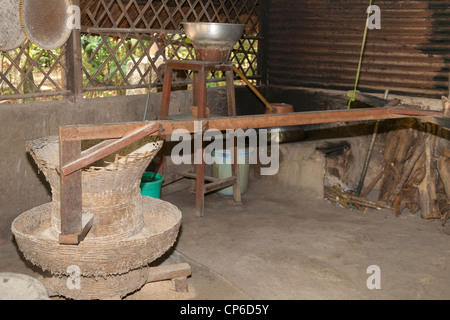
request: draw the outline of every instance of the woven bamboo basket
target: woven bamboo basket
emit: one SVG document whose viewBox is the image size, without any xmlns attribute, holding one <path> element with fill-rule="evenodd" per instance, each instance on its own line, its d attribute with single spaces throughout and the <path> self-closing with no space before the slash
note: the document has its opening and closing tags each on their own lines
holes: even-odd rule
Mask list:
<svg viewBox="0 0 450 320">
<path fill-rule="evenodd" d="M 72 0 L 20 0 L 20 20 L 23 31 L 27 38 L 31 40 L 34 44 L 40 48 L 48 50 L 55 50 L 61 47 L 68 39 L 72 31 L 68 23 L 71 18 L 70 9 L 72 5 Z"/>
<path fill-rule="evenodd" d="M 79 280 L 79 289 L 75 288 L 69 288 L 67 282 L 73 283 L 74 279 L 67 276 L 57 276 L 50 278 L 46 278 L 42 281 L 49 292 L 57 294 L 61 296 L 76 300 L 111 299 L 115 299 L 122 298 L 131 293 L 141 288 L 147 282 L 148 276 L 148 268 L 140 268 L 118 276 L 98 277 L 81 277 Z"/>
<path fill-rule="evenodd" d="M 148 268 L 142 268 L 134 270 L 122 275 L 103 277 L 81 277 L 79 280 L 79 289 L 69 288 L 67 282 L 73 281 L 73 278 L 65 276 L 57 276 L 50 278 L 46 278 L 42 281 L 49 292 L 55 293 L 61 296 L 76 300 L 83 300 L 102 299 L 100 300 L 122 298 L 131 293 L 141 288 L 147 282 L 148 274 Z"/>
<path fill-rule="evenodd" d="M 27 148 L 50 184 L 53 196 L 52 201 L 24 212 L 13 221 L 12 230 L 19 248 L 26 259 L 46 271 L 50 271 L 54 277 L 48 283 L 49 289 L 69 298 L 92 299 L 104 297 L 123 296 L 138 289 L 145 283 L 148 264 L 159 257 L 172 247 L 176 240 L 181 223 L 182 215 L 177 207 L 160 199 L 141 196 L 139 186 L 142 175 L 150 162 L 162 145 L 162 141 L 149 142 L 144 139 L 93 165 L 82 170 L 82 214 L 95 213 L 96 223 L 82 242 L 78 245 L 60 245 L 58 239 L 60 227 L 60 204 L 59 200 L 60 178 L 56 169 L 59 165 L 59 146 L 58 137 L 45 137 L 27 142 Z M 78 266 L 84 285 L 76 291 L 67 290 L 66 282 L 70 274 L 68 270 L 69 266 Z"/>
<path fill-rule="evenodd" d="M 132 270 L 145 266 L 159 257 L 169 249 L 176 240 L 181 222 L 181 212 L 173 205 L 162 200 L 148 197 L 142 197 L 142 205 L 144 213 L 144 226 L 140 232 L 129 238 L 120 240 L 95 238 L 88 236 L 78 245 L 60 245 L 57 237 L 50 230 L 50 213 L 51 203 L 45 204 L 23 213 L 13 221 L 12 230 L 19 248 L 26 259 L 44 270 L 56 275 L 67 275 L 67 267 L 74 265 L 78 266 L 83 276 L 93 277 L 124 274 Z"/>
<path fill-rule="evenodd" d="M 13 50 L 17 48 L 24 43 L 26 39 L 26 35 L 22 30 L 20 16 L 19 12 L 20 4 L 20 0 L 3 0 L 1 4 L 0 17 L 0 51 L 6 51 Z"/>
<path fill-rule="evenodd" d="M 50 184 L 52 192 L 52 201 L 23 213 L 13 223 L 12 228 L 17 241 L 25 256 L 45 270 L 48 270 L 55 274 L 64 274 L 68 265 L 78 265 L 82 270 L 83 276 L 119 274 L 139 267 L 155 259 L 173 244 L 181 221 L 181 214 L 176 207 L 163 201 L 141 196 L 139 186 L 143 173 L 162 145 L 162 141 L 155 142 L 143 139 L 96 163 L 82 170 L 82 215 L 95 214 L 95 223 L 83 242 L 76 246 L 59 245 L 58 238 L 61 229 L 60 210 L 60 177 L 57 170 L 59 166 L 59 140 L 57 136 L 49 136 L 27 142 L 27 149 Z M 88 141 L 86 148 L 94 145 Z"/>
<path fill-rule="evenodd" d="M 13 221 L 12 230 L 19 248 L 28 260 L 55 275 L 67 276 L 67 268 L 72 265 L 78 266 L 85 277 L 93 277 L 119 275 L 145 266 L 159 257 L 173 245 L 178 234 L 182 216 L 177 207 L 163 200 L 141 196 L 139 186 L 142 175 L 149 163 L 162 145 L 162 141 L 149 142 L 144 139 L 102 160 L 94 166 L 82 170 L 82 214 L 96 213 L 96 224 L 89 232 L 85 239 L 77 246 L 60 245 L 58 239 L 60 227 L 59 196 L 60 178 L 56 169 L 59 165 L 59 143 L 57 137 L 46 137 L 27 142 L 27 148 L 50 184 L 53 196 L 52 201 L 23 213 Z"/>
<path fill-rule="evenodd" d="M 89 233 L 90 237 L 98 237 L 104 240 L 111 239 L 123 239 L 136 234 L 143 228 L 142 204 L 139 185 L 143 174 L 150 162 L 162 146 L 162 141 L 152 142 L 151 138 L 147 138 L 130 145 L 116 153 L 105 158 L 82 170 L 82 212 L 84 216 L 95 214 L 96 224 Z M 52 232 L 56 235 L 61 234 L 60 203 L 60 176 L 57 170 L 59 166 L 59 140 L 56 135 L 27 141 L 27 149 L 50 184 L 52 195 L 51 220 Z M 87 141 L 82 148 L 90 147 L 99 141 Z"/>
</svg>

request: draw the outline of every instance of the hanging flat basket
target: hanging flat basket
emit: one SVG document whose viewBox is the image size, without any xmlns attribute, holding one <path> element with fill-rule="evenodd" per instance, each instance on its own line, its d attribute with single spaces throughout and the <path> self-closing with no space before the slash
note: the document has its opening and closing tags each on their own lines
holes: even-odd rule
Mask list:
<svg viewBox="0 0 450 320">
<path fill-rule="evenodd" d="M 67 22 L 72 14 L 68 10 L 72 4 L 70 0 L 20 0 L 20 19 L 23 30 L 26 35 L 34 44 L 40 48 L 48 50 L 54 50 L 59 48 L 66 42 L 70 35 L 72 30 L 69 27 Z"/>
<path fill-rule="evenodd" d="M 0 14 L 0 51 L 6 51 L 13 50 L 17 48 L 24 43 L 26 39 L 26 35 L 22 30 L 19 11 L 20 4 L 20 0 L 3 0 L 1 5 Z"/>
</svg>

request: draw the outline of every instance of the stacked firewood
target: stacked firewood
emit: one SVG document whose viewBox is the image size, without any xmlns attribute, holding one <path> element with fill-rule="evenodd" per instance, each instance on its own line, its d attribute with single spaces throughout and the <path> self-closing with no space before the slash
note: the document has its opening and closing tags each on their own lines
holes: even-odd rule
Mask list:
<svg viewBox="0 0 450 320">
<path fill-rule="evenodd" d="M 335 188 L 325 187 L 325 193 L 329 199 L 342 206 L 351 206 L 360 209 L 364 207 L 379 208 L 388 208 L 394 210 L 396 215 L 400 215 L 405 208 L 409 209 L 412 213 L 420 213 L 423 218 L 432 219 L 440 219 L 445 223 L 450 216 L 450 142 L 448 130 L 434 124 L 423 123 L 413 118 L 406 118 L 397 121 L 394 129 L 386 133 L 383 161 L 380 172 L 370 181 L 368 181 L 358 198 L 351 192 L 339 190 Z M 376 185 L 379 190 L 378 201 L 371 201 L 364 199 Z"/>
<path fill-rule="evenodd" d="M 413 213 L 420 213 L 423 218 L 432 219 L 441 219 L 444 224 L 450 217 L 450 130 L 448 126 L 450 115 L 450 98 L 442 97 L 444 124 L 436 122 L 447 127 L 445 128 L 434 123 L 422 122 L 415 118 L 404 118 L 397 121 L 384 137 L 385 141 L 381 170 L 369 181 L 364 184 L 365 188 L 361 190 L 364 181 L 365 173 L 361 174 L 361 179 L 356 191 L 335 184 L 331 186 L 329 176 L 333 176 L 342 181 L 346 176 L 334 168 L 340 162 L 349 164 L 352 152 L 342 153 L 333 159 L 330 152 L 330 147 L 317 148 L 327 154 L 327 175 L 324 181 L 326 198 L 340 206 L 358 209 L 365 212 L 365 208 L 386 208 L 394 210 L 398 217 L 406 207 Z M 393 106 L 399 104 L 401 100 L 395 99 L 390 101 L 373 96 L 369 94 L 357 93 L 356 100 L 371 107 L 380 107 Z M 377 185 L 378 187 L 378 201 L 365 199 Z"/>
<path fill-rule="evenodd" d="M 422 218 L 447 219 L 449 209 L 450 183 L 449 150 L 447 146 L 446 130 L 433 124 L 420 122 L 414 119 L 405 119 L 398 122 L 397 129 L 387 133 L 382 170 L 375 179 L 380 181 L 379 201 L 391 204 L 397 215 L 400 215 L 404 208 L 408 208 L 413 213 L 421 212 Z M 362 197 L 367 194 L 370 189 L 377 181 L 373 180 L 361 194 Z M 448 194 L 445 188 L 447 184 Z"/>
<path fill-rule="evenodd" d="M 370 181 L 366 185 L 358 198 L 351 192 L 340 190 L 336 188 L 325 187 L 325 195 L 335 203 L 345 207 L 355 207 L 360 210 L 365 207 L 374 208 L 386 208 L 394 210 L 397 216 L 401 214 L 404 209 L 408 209 L 413 213 L 420 213 L 423 218 L 430 219 L 440 219 L 445 223 L 450 216 L 450 146 L 449 131 L 433 124 L 421 122 L 413 118 L 405 118 L 397 121 L 395 128 L 386 134 L 383 161 L 380 172 Z M 378 201 L 371 201 L 364 199 L 377 184 L 379 190 Z"/>
</svg>

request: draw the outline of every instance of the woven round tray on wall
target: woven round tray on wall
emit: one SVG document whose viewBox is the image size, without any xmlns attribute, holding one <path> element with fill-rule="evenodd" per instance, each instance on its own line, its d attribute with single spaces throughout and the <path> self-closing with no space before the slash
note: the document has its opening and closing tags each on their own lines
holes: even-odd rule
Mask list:
<svg viewBox="0 0 450 320">
<path fill-rule="evenodd" d="M 25 42 L 26 36 L 22 29 L 21 25 L 19 9 L 20 5 L 20 0 L 3 0 L 1 4 L 0 15 L 0 51 L 6 51 L 13 50 L 17 48 Z"/>
<path fill-rule="evenodd" d="M 70 35 L 72 30 L 68 27 L 67 22 L 70 17 L 70 13 L 67 12 L 72 3 L 70 0 L 20 0 L 20 19 L 23 30 L 25 34 L 34 44 L 40 48 L 48 50 L 54 50 L 59 48 L 66 42 Z"/>
</svg>

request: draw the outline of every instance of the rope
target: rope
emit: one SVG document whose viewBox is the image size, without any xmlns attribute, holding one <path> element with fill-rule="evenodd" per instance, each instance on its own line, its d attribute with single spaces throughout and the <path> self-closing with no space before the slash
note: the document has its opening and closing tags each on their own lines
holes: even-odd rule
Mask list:
<svg viewBox="0 0 450 320">
<path fill-rule="evenodd" d="M 362 43 L 361 49 L 359 62 L 354 86 L 353 93 L 348 103 L 348 108 L 346 109 L 350 109 L 350 106 L 353 101 L 355 101 L 356 94 L 357 88 L 360 72 L 362 61 L 367 35 L 369 16 L 370 18 L 370 10 L 368 10 L 367 15 L 364 33 Z M 372 4 L 372 0 L 370 0 L 369 4 L 369 8 L 370 8 Z"/>
</svg>

